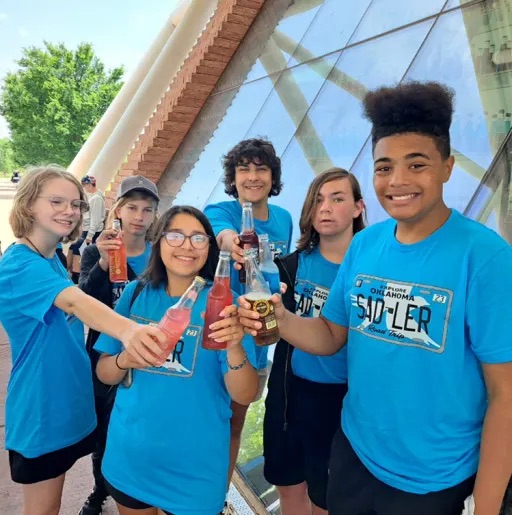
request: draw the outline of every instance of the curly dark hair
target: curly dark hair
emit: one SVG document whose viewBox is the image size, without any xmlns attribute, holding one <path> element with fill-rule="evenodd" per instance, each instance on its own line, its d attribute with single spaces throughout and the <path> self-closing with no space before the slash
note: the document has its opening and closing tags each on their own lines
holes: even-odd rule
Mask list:
<svg viewBox="0 0 512 515">
<path fill-rule="evenodd" d="M 368 93 L 363 100 L 364 115 L 372 124 L 372 139 L 373 149 L 380 139 L 392 135 L 404 133 L 417 133 L 432 137 L 443 159 L 447 159 L 451 153 L 449 129 L 452 122 L 454 91 L 445 85 L 437 82 L 418 82 L 414 81 L 401 84 L 395 87 L 382 87 Z"/>
<path fill-rule="evenodd" d="M 235 170 L 236 166 L 252 163 L 258 165 L 264 164 L 270 168 L 272 175 L 272 187 L 269 196 L 277 196 L 281 192 L 283 185 L 281 178 L 281 160 L 276 154 L 275 148 L 271 142 L 260 137 L 241 141 L 226 154 L 223 157 L 222 162 L 224 170 L 224 178 L 225 192 L 230 196 L 238 199 L 238 194 L 235 184 Z"/>
</svg>

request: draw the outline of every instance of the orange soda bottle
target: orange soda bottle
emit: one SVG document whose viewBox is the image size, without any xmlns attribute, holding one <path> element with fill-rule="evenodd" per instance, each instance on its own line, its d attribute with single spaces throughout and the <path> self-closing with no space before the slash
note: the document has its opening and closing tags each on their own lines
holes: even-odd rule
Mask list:
<svg viewBox="0 0 512 515">
<path fill-rule="evenodd" d="M 109 278 L 112 283 L 128 282 L 127 258 L 126 247 L 119 236 L 116 238 L 122 243 L 118 250 L 109 250 Z M 115 219 L 111 227 L 119 233 L 121 230 L 121 222 L 119 219 Z"/>
</svg>

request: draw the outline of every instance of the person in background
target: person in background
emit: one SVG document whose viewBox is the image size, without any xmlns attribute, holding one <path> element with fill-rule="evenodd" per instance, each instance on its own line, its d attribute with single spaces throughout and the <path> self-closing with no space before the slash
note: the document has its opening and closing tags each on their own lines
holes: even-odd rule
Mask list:
<svg viewBox="0 0 512 515">
<path fill-rule="evenodd" d="M 293 228 L 291 214 L 281 207 L 269 203 L 269 197 L 279 195 L 283 186 L 281 179 L 281 162 L 271 142 L 263 139 L 249 139 L 240 142 L 223 157 L 224 178 L 225 192 L 235 200 L 207 205 L 204 211 L 212 226 L 220 248 L 231 252 L 233 260 L 237 263 L 243 262 L 243 252 L 237 235 L 241 232 L 242 204 L 248 202 L 252 203 L 254 221 L 256 233 L 268 234 L 271 249 L 275 255 L 287 254 L 290 249 Z M 248 407 L 239 405 L 234 401 L 232 407 L 231 431 L 230 480 L 237 460 L 242 432 Z M 267 380 L 267 348 L 258 348 L 257 353 L 260 388 L 257 400 L 262 394 Z M 236 293 L 242 294 L 244 285 L 240 284 L 238 276 L 239 267 L 235 265 L 231 278 L 231 286 Z"/>
<path fill-rule="evenodd" d="M 106 207 L 104 194 L 97 189 L 95 176 L 85 176 L 82 178 L 81 182 L 88 196 L 88 200 L 90 209 L 84 219 L 82 227 L 82 233 L 81 237 L 85 239 L 86 245 L 94 243 L 101 233 L 104 227 L 104 223 L 106 214 Z"/>
<path fill-rule="evenodd" d="M 79 286 L 83 291 L 110 307 L 114 308 L 124 289 L 128 283 L 112 283 L 109 278 L 108 252 L 119 248 L 120 243 L 117 237 L 121 236 L 127 252 L 128 270 L 128 280 L 132 281 L 141 275 L 147 267 L 151 250 L 151 239 L 158 209 L 159 195 L 155 184 L 142 176 L 132 176 L 123 180 L 119 187 L 116 201 L 110 210 L 106 229 L 100 235 L 96 242 L 84 248 L 81 263 Z M 94 372 L 93 379 L 98 427 L 96 445 L 92 455 L 92 462 L 94 481 L 94 487 L 79 515 L 99 515 L 108 496 L 101 472 L 101 464 L 105 448 L 108 424 L 117 388 L 102 383 Z M 88 334 L 86 345 L 94 370 L 100 356 L 93 348 L 99 336 L 98 332 L 91 330 Z M 118 234 L 112 227 L 113 219 L 121 219 L 122 235 Z"/>
<path fill-rule="evenodd" d="M 332 439 L 339 425 L 342 403 L 347 390 L 347 364 L 346 349 L 342 349 L 332 356 L 318 356 L 293 348 L 283 339 L 277 344 L 269 380 L 264 422 L 264 475 L 268 482 L 278 487 L 281 515 L 327 515 L 327 491 L 329 462 Z M 300 236 L 295 253 L 275 260 L 280 270 L 280 279 L 288 286 L 282 300 L 289 311 L 303 317 L 319 317 L 325 302 L 353 236 L 365 227 L 365 212 L 360 186 L 355 176 L 342 168 L 333 168 L 318 175 L 309 187 L 300 218 Z"/>
<path fill-rule="evenodd" d="M 446 206 L 442 193 L 454 167 L 449 131 L 453 112 L 453 92 L 443 84 L 410 82 L 369 92 L 363 102 L 365 114 L 372 123 L 375 195 L 391 218 L 369 227 L 354 236 L 320 317 L 304 319 L 285 310 L 278 295 L 273 296 L 281 336 L 295 347 L 314 354 L 332 354 L 347 344 L 349 389 L 343 403 L 341 425 L 334 438 L 329 469 L 328 510 L 331 515 L 358 515 L 365 512 L 380 515 L 461 515 L 465 500 L 473 492 L 476 514 L 498 515 L 512 468 L 512 345 L 509 328 L 509 299 L 512 288 L 512 247 L 495 232 Z M 240 298 L 240 321 L 250 328 L 259 327 L 246 301 Z"/>
<path fill-rule="evenodd" d="M 214 515 L 220 512 L 224 503 L 228 477 L 230 398 L 242 405 L 250 404 L 257 392 L 258 378 L 255 370 L 254 345 L 250 340 L 241 345 L 244 334 L 238 320 L 236 306 L 228 306 L 221 314 L 224 318 L 208 327 L 203 326 L 208 292 L 214 277 L 219 255 L 219 250 L 211 227 L 203 213 L 190 206 L 174 206 L 163 214 L 157 225 L 149 265 L 141 279 L 128 285 L 116 306 L 116 312 L 147 323 L 159 323 L 168 308 L 175 304 L 199 275 L 208 283 L 199 294 L 192 310 L 190 322 L 174 349 L 157 367 L 143 367 L 129 357 L 116 338 L 101 334 L 94 349 L 102 354 L 96 369 L 101 382 L 111 385 L 119 385 L 109 426 L 103 469 L 108 491 L 117 503 L 120 515 L 133 515 L 139 511 L 145 515 L 157 515 L 157 508 L 167 514 Z M 204 330 L 218 342 L 227 342 L 227 351 L 205 350 L 201 344 Z M 134 369 L 130 387 L 121 384 L 130 368 Z"/>
<path fill-rule="evenodd" d="M 66 315 L 75 316 L 88 326 L 122 341 L 127 353 L 136 361 L 156 363 L 155 357 L 167 339 L 159 328 L 138 324 L 117 314 L 73 285 L 56 254 L 57 243 L 77 237 L 83 214 L 88 208 L 85 192 L 74 176 L 58 166 L 50 165 L 29 170 L 23 178 L 15 195 L 9 221 L 17 241 L 5 253 L 0 262 L 0 321 L 7 334 L 11 350 L 12 368 L 7 388 L 5 426 L 5 446 L 9 452 L 11 478 L 23 487 L 23 513 L 33 515 L 59 515 L 65 475 L 77 460 L 91 452 L 95 441 L 96 419 L 90 361 L 82 343 L 76 340 L 66 320 Z"/>
</svg>

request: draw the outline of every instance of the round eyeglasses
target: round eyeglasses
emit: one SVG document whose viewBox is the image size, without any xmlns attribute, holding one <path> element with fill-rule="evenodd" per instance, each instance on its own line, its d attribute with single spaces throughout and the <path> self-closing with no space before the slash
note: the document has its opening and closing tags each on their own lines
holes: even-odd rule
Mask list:
<svg viewBox="0 0 512 515">
<path fill-rule="evenodd" d="M 47 199 L 50 203 L 55 212 L 64 212 L 69 204 L 74 212 L 79 212 L 82 214 L 89 211 L 89 205 L 87 201 L 77 199 L 70 201 L 61 197 L 55 196 L 39 196 L 39 198 Z"/>
<path fill-rule="evenodd" d="M 208 235 L 199 233 L 191 235 L 186 235 L 180 232 L 171 231 L 169 232 L 165 232 L 161 235 L 171 247 L 181 247 L 188 238 L 193 248 L 200 250 L 205 249 L 210 243 L 210 238 Z"/>
</svg>

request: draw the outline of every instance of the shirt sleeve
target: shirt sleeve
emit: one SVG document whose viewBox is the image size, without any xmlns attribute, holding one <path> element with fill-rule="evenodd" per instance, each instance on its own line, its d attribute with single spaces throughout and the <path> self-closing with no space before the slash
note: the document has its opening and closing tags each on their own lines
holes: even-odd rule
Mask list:
<svg viewBox="0 0 512 515">
<path fill-rule="evenodd" d="M 346 256 L 338 271 L 336 278 L 330 290 L 328 297 L 322 310 L 321 316 L 334 324 L 344 327 L 349 327 L 349 310 L 346 304 L 346 278 L 348 265 Z"/>
<path fill-rule="evenodd" d="M 52 266 L 50 261 L 27 251 L 27 256 L 21 263 L 21 258 L 12 269 L 10 277 L 11 295 L 9 300 L 19 312 L 26 316 L 37 320 L 42 323 L 47 324 L 51 321 L 48 314 L 57 296 L 65 289 L 69 287 L 75 287 L 73 283 L 58 272 Z"/>
<path fill-rule="evenodd" d="M 115 355 L 123 350 L 122 342 L 103 333 L 99 337 L 94 347 L 97 352 L 111 355 Z M 139 281 L 133 281 L 127 285 L 115 306 L 115 312 L 127 318 L 130 316 L 130 304 L 136 285 Z"/>
<path fill-rule="evenodd" d="M 510 330 L 510 292 L 512 292 L 512 247 L 506 247 L 493 256 L 478 272 L 471 282 L 466 303 L 466 325 L 469 331 L 470 346 L 481 363 L 494 364 L 512 362 L 512 336 Z"/>
<path fill-rule="evenodd" d="M 238 233 L 234 223 L 232 213 L 226 208 L 217 204 L 213 204 L 206 207 L 204 211 L 205 216 L 207 217 L 211 224 L 214 232 L 216 236 L 224 230 L 229 229 L 234 231 Z"/>
</svg>

